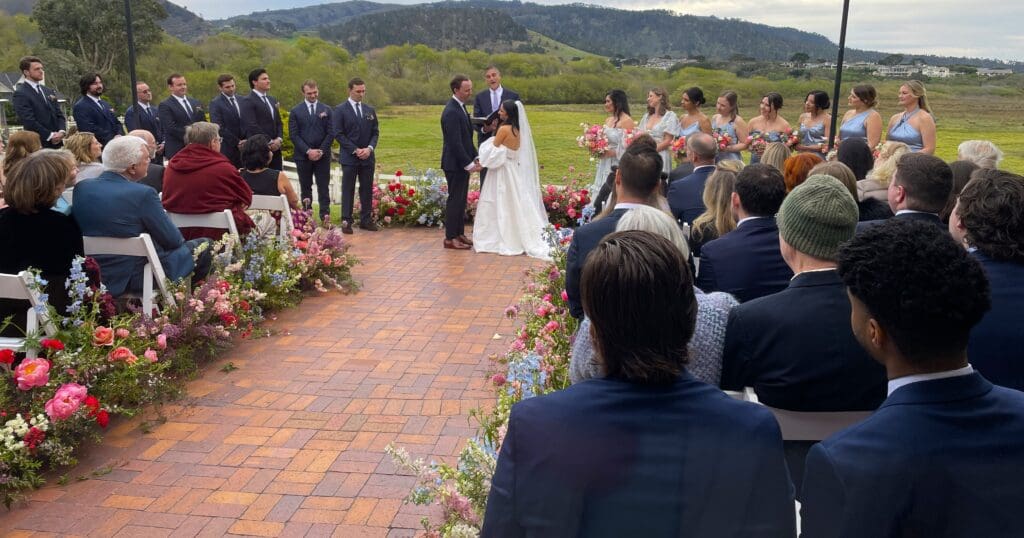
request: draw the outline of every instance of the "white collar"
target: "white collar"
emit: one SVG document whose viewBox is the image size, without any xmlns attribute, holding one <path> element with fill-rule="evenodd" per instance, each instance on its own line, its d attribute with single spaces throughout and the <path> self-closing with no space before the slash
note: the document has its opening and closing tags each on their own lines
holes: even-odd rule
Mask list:
<svg viewBox="0 0 1024 538">
<path fill-rule="evenodd" d="M 91 98 L 93 101 L 99 104 L 103 104 L 103 101 L 98 97 L 97 97 L 87 94 L 87 97 Z"/>
<path fill-rule="evenodd" d="M 225 99 L 230 101 L 230 99 L 236 99 L 237 97 L 237 95 L 230 95 L 232 96 L 227 95 L 222 92 L 221 94 Z"/>
<path fill-rule="evenodd" d="M 737 222 L 736 227 L 737 228 L 744 223 L 751 220 L 758 219 L 770 218 L 772 217 L 755 216 L 751 216 L 742 219 Z"/>
<path fill-rule="evenodd" d="M 909 214 L 917 213 L 922 214 L 930 214 L 935 215 L 935 213 L 932 213 L 923 211 L 908 209 L 899 209 L 894 215 Z"/>
<path fill-rule="evenodd" d="M 348 100 L 349 103 L 354 107 L 357 105 L 361 105 L 361 101 L 358 102 L 354 100 L 350 97 Z"/>
<path fill-rule="evenodd" d="M 811 269 L 802 271 L 798 273 L 795 273 L 791 280 L 791 281 L 795 279 L 799 276 L 803 274 L 823 272 L 830 271 L 837 271 L 837 267 L 826 267 L 828 268 Z"/>
<path fill-rule="evenodd" d="M 624 202 L 620 202 L 615 205 L 614 210 L 625 209 L 631 209 L 641 207 L 645 207 L 647 204 L 638 203 Z"/>
<path fill-rule="evenodd" d="M 707 165 L 703 165 L 695 166 L 692 172 L 696 172 L 698 170 L 705 168 L 714 168 L 717 166 L 714 164 L 708 164 Z"/>
<path fill-rule="evenodd" d="M 308 108 L 310 106 L 316 107 L 319 101 L 309 102 L 305 100 L 304 99 L 305 106 Z"/>
<path fill-rule="evenodd" d="M 266 97 L 267 95 L 268 94 L 262 93 L 254 89 L 251 92 L 262 98 Z"/>
<path fill-rule="evenodd" d="M 460 106 L 466 106 L 464 105 L 466 104 L 461 101 L 453 94 L 452 97 L 452 99 L 456 101 Z"/>
<path fill-rule="evenodd" d="M 139 101 L 137 101 L 137 105 L 142 108 L 144 109 L 148 109 L 151 105 L 143 103 Z"/>
<path fill-rule="evenodd" d="M 964 376 L 972 374 L 974 370 L 971 364 L 967 364 L 966 366 L 961 368 L 939 372 L 924 374 L 915 374 L 892 379 L 888 381 L 888 392 L 887 396 L 891 396 L 895 391 L 904 386 L 914 383 L 925 381 Z"/>
<path fill-rule="evenodd" d="M 492 94 L 497 93 L 503 93 L 503 87 L 499 85 L 500 86 L 496 89 L 489 89 L 489 90 Z"/>
<path fill-rule="evenodd" d="M 180 97 L 172 95 L 172 97 L 173 97 L 183 103 L 186 102 L 187 102 L 187 95 L 183 97 Z"/>
</svg>

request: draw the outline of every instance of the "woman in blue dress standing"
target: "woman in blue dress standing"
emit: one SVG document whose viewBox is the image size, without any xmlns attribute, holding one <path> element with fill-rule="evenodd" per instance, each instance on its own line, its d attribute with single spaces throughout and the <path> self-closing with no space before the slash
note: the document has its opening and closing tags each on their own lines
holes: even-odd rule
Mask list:
<svg viewBox="0 0 1024 538">
<path fill-rule="evenodd" d="M 922 82 L 911 80 L 902 85 L 899 90 L 899 104 L 905 110 L 892 116 L 889 122 L 887 133 L 887 140 L 902 142 L 908 145 L 911 152 L 920 152 L 933 155 L 936 145 L 936 126 L 926 99 L 926 92 Z"/>
<path fill-rule="evenodd" d="M 788 143 L 788 135 L 791 130 L 790 123 L 778 114 L 783 105 L 783 99 L 780 93 L 770 92 L 763 96 L 760 105 L 760 115 L 751 119 L 749 123 L 750 137 L 760 136 L 767 143 L 763 145 L 750 144 L 751 157 L 750 164 L 758 163 L 762 154 L 768 143 L 779 142 Z"/>
<path fill-rule="evenodd" d="M 685 137 L 700 131 L 708 134 L 712 134 L 711 120 L 702 112 L 701 108 L 705 103 L 705 99 L 703 91 L 698 87 L 691 87 L 683 91 L 680 104 L 685 114 L 679 120 L 679 127 L 677 135 L 681 137 Z"/>
<path fill-rule="evenodd" d="M 657 144 L 657 150 L 662 158 L 664 173 L 668 174 L 672 168 L 672 154 L 671 147 L 677 128 L 678 122 L 676 114 L 671 111 L 667 91 L 662 88 L 654 88 L 649 91 L 647 99 L 647 108 L 637 127 L 638 132 L 650 134 Z"/>
<path fill-rule="evenodd" d="M 827 147 L 831 124 L 831 115 L 827 111 L 830 106 L 830 100 L 828 94 L 820 90 L 814 90 L 807 94 L 804 105 L 805 112 L 799 116 L 801 138 L 795 147 L 798 152 L 813 153 L 825 159 L 827 152 Z"/>
<path fill-rule="evenodd" d="M 836 143 L 853 138 L 863 138 L 871 149 L 876 148 L 881 140 L 882 128 L 882 118 L 875 108 L 877 101 L 877 92 L 873 86 L 865 84 L 856 86 L 852 89 L 847 101 L 851 107 L 843 116 Z"/>
<path fill-rule="evenodd" d="M 740 152 L 747 148 L 746 140 L 748 128 L 744 119 L 739 115 L 738 100 L 738 93 L 727 89 L 718 98 L 716 102 L 716 113 L 711 120 L 712 135 L 727 134 L 731 139 L 731 143 L 724 147 L 720 145 L 716 162 L 727 160 L 742 160 Z"/>
<path fill-rule="evenodd" d="M 633 130 L 637 125 L 630 115 L 627 93 L 620 89 L 613 89 L 607 93 L 604 102 L 605 111 L 609 114 L 603 125 L 603 131 L 608 141 L 608 146 L 598 163 L 595 180 L 590 190 L 592 196 L 596 194 L 605 183 L 613 166 L 616 166 L 625 149 L 625 137 L 627 132 Z"/>
</svg>

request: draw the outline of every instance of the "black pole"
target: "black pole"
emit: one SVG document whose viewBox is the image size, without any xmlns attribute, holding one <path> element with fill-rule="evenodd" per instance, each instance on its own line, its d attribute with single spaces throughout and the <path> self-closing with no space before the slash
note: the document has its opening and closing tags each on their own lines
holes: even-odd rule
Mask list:
<svg viewBox="0 0 1024 538">
<path fill-rule="evenodd" d="M 847 26 L 849 6 L 849 0 L 844 0 L 838 54 L 836 66 L 836 73 L 833 96 L 832 114 L 828 146 L 830 148 L 834 146 L 834 142 L 837 132 L 838 112 L 845 48 L 845 42 Z"/>
<path fill-rule="evenodd" d="M 137 101 L 136 86 L 137 82 L 136 75 L 136 63 L 134 42 L 133 35 L 133 27 L 130 0 L 124 0 L 126 24 L 126 32 L 128 51 L 128 64 L 130 80 L 130 88 L 129 97 L 131 106 L 135 105 Z"/>
</svg>

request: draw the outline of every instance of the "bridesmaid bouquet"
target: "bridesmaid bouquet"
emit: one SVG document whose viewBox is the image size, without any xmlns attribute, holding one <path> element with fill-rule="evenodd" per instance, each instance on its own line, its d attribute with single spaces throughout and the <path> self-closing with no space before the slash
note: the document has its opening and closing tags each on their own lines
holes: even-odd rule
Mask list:
<svg viewBox="0 0 1024 538">
<path fill-rule="evenodd" d="M 579 124 L 583 129 L 583 134 L 576 139 L 578 146 L 587 150 L 590 155 L 590 160 L 600 159 L 608 148 L 609 143 L 602 125 L 593 125 L 585 123 Z"/>
<path fill-rule="evenodd" d="M 719 151 L 724 151 L 728 146 L 732 145 L 734 141 L 730 135 L 722 131 L 715 129 L 712 134 L 718 145 Z"/>
<path fill-rule="evenodd" d="M 631 129 L 625 129 L 623 136 L 623 147 L 627 147 L 634 141 L 638 134 L 637 130 Z"/>
<path fill-rule="evenodd" d="M 686 139 L 683 135 L 674 140 L 671 146 L 671 150 L 674 154 L 678 162 L 679 161 L 684 161 L 686 157 Z"/>
<path fill-rule="evenodd" d="M 794 130 L 788 127 L 784 133 L 785 137 L 784 143 L 791 148 L 795 147 L 800 141 L 802 137 L 799 128 Z"/>
<path fill-rule="evenodd" d="M 747 142 L 750 152 L 759 156 L 763 155 L 768 143 L 767 139 L 764 137 L 763 133 L 758 132 L 747 137 Z"/>
</svg>

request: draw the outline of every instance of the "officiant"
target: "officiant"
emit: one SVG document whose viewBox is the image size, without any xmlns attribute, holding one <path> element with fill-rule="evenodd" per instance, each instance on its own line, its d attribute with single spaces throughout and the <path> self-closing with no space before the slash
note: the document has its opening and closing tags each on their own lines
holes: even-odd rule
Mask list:
<svg viewBox="0 0 1024 538">
<path fill-rule="evenodd" d="M 520 96 L 515 91 L 505 88 L 501 85 L 501 74 L 497 66 L 491 65 L 486 68 L 484 76 L 488 88 L 478 93 L 475 97 L 473 105 L 473 115 L 477 118 L 486 118 L 492 116 L 498 109 L 503 100 L 520 100 Z M 480 124 L 474 124 L 474 128 L 477 132 L 478 138 L 478 146 L 494 135 L 498 126 L 498 120 L 495 114 L 494 119 L 488 123 Z M 480 184 L 482 189 L 487 170 L 486 167 L 480 171 Z"/>
</svg>

